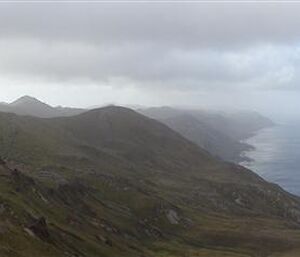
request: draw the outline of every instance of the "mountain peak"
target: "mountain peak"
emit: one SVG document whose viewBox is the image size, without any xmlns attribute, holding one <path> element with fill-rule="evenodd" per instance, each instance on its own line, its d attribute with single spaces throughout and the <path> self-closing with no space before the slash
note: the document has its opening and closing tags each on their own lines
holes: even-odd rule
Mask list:
<svg viewBox="0 0 300 257">
<path fill-rule="evenodd" d="M 31 96 L 30 96 L 27 95 L 23 96 L 14 101 L 15 102 L 10 103 L 11 106 L 21 105 L 25 104 L 34 103 L 42 103 L 41 101 L 36 98 L 35 98 Z"/>
<path fill-rule="evenodd" d="M 76 115 L 85 111 L 85 109 L 71 108 L 59 107 L 53 107 L 45 103 L 34 97 L 27 95 L 25 95 L 8 104 L 0 103 L 0 112 L 7 112 L 14 113 L 18 115 L 25 115 L 43 118 L 59 117 L 64 116 L 71 116 Z"/>
</svg>

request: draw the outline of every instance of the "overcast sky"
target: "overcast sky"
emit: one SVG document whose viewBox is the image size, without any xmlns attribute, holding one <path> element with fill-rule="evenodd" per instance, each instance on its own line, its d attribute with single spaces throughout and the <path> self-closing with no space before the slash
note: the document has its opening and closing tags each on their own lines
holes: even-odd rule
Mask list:
<svg viewBox="0 0 300 257">
<path fill-rule="evenodd" d="M 32 95 L 54 105 L 87 106 L 109 103 L 123 104 L 204 106 L 208 105 L 229 106 L 267 111 L 290 111 L 300 109 L 300 41 L 300 3 L 276 3 L 272 2 L 256 3 L 229 2 L 199 3 L 184 2 L 178 3 L 123 2 L 119 3 L 48 3 L 0 3 L 0 101 L 10 101 L 22 95 Z"/>
</svg>

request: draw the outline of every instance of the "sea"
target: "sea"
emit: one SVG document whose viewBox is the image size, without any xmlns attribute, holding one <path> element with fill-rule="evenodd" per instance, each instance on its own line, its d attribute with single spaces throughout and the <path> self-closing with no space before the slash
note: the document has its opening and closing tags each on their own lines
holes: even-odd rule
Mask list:
<svg viewBox="0 0 300 257">
<path fill-rule="evenodd" d="M 252 137 L 243 141 L 255 147 L 254 148 L 241 154 L 253 160 L 239 163 L 252 170 L 267 180 L 275 183 L 279 185 L 287 191 L 296 195 L 300 196 L 300 120 L 292 120 L 278 123 L 275 126 L 263 129 L 259 131 Z"/>
</svg>

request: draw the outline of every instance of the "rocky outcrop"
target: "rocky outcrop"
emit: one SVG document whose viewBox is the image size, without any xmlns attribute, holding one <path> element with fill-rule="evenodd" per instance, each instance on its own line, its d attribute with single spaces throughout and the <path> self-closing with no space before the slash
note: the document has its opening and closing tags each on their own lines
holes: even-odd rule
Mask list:
<svg viewBox="0 0 300 257">
<path fill-rule="evenodd" d="M 26 231 L 28 231 L 32 232 L 32 234 L 44 241 L 47 241 L 50 237 L 50 232 L 49 234 L 47 223 L 45 218 L 43 217 L 41 217 L 33 221 L 30 225 L 26 227 Z"/>
<path fill-rule="evenodd" d="M 180 219 L 177 212 L 174 210 L 171 209 L 166 212 L 166 216 L 168 220 L 171 224 L 179 224 L 180 220 Z"/>
<path fill-rule="evenodd" d="M 97 240 L 111 247 L 113 246 L 113 244 L 112 240 L 108 238 L 101 235 L 97 235 L 96 238 Z"/>
</svg>

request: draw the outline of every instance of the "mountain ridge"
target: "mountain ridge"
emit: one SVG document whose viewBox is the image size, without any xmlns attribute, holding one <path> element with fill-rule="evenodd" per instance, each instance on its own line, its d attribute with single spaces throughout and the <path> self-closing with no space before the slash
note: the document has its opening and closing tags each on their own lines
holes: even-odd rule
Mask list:
<svg viewBox="0 0 300 257">
<path fill-rule="evenodd" d="M 250 161 L 242 155 L 243 152 L 253 148 L 252 146 L 243 142 L 242 141 L 252 136 L 261 129 L 275 125 L 271 120 L 260 115 L 259 113 L 250 111 L 231 112 L 206 110 L 184 109 L 173 108 L 164 106 L 166 107 L 155 107 L 143 109 L 138 109 L 137 111 L 144 115 L 155 119 L 165 124 L 182 135 L 186 138 L 204 148 L 213 155 L 224 160 L 238 163 L 242 161 Z"/>
<path fill-rule="evenodd" d="M 0 200 L 3 204 L 5 216 L 0 223 L 5 228 L 11 225 L 22 245 L 28 245 L 21 252 L 19 248 L 13 248 L 13 241 L 1 241 L 8 236 L 6 231 L 0 239 L 0 245 L 6 245 L 7 251 L 14 251 L 14 256 L 90 256 L 154 257 L 159 255 L 177 257 L 187 254 L 191 256 L 264 256 L 296 247 L 300 241 L 300 199 L 286 192 L 276 185 L 266 182 L 256 174 L 240 166 L 216 159 L 199 147 L 165 125 L 129 109 L 123 107 L 109 106 L 69 117 L 59 117 L 46 119 L 0 112 L 0 155 L 3 160 L 0 164 L 0 172 L 3 178 L 0 182 Z M 9 256 L 6 251 L 2 256 Z"/>
<path fill-rule="evenodd" d="M 53 107 L 43 102 L 36 98 L 31 96 L 26 95 L 21 97 L 10 103 L 4 104 L 0 104 L 0 112 L 7 112 L 14 113 L 19 115 L 32 116 L 43 118 L 49 118 L 61 116 L 70 116 L 78 114 L 87 110 L 78 108 L 61 107 L 61 106 L 57 107 Z"/>
<path fill-rule="evenodd" d="M 240 141 L 252 135 L 258 130 L 272 125 L 270 120 L 255 113 L 247 111 L 241 114 L 240 112 L 234 113 L 219 112 L 206 110 L 198 110 L 178 109 L 164 106 L 164 107 L 142 108 L 138 106 L 137 111 L 144 115 L 155 119 L 167 125 L 172 129 L 178 132 L 186 138 L 203 148 L 216 157 L 220 158 L 227 161 L 232 161 L 237 163 L 241 161 L 248 161 L 250 160 L 240 153 L 244 151 L 251 149 L 250 145 Z M 19 115 L 31 116 L 44 118 L 67 117 L 83 113 L 89 111 L 86 109 L 62 107 L 54 107 L 42 102 L 35 98 L 30 96 L 24 96 L 9 104 L 0 105 L 0 111 L 5 112 L 15 113 Z M 245 120 L 243 124 L 240 120 Z"/>
</svg>

